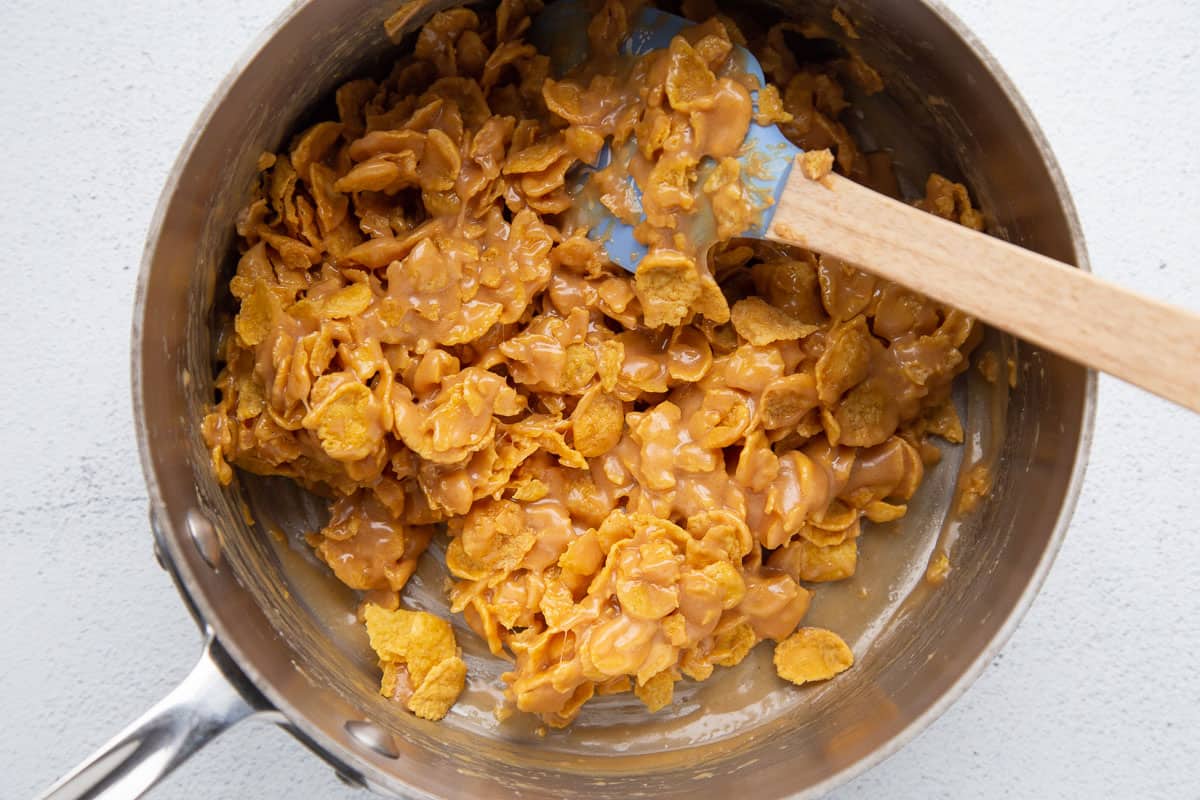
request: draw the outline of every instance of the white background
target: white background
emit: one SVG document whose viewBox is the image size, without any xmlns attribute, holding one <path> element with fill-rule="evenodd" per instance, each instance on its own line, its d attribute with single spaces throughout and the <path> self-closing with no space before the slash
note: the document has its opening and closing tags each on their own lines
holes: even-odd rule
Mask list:
<svg viewBox="0 0 1200 800">
<path fill-rule="evenodd" d="M 191 621 L 153 557 L 129 408 L 128 333 L 134 284 L 145 232 L 166 173 L 196 116 L 226 70 L 283 6 L 282 0 L 124 1 L 8 0 L 0 5 L 0 249 L 3 376 L 0 389 L 0 797 L 29 797 L 171 688 L 190 666 L 200 643 Z M 971 691 L 912 745 L 834 795 L 838 798 L 1200 797 L 1200 525 L 1200 418 L 1104 378 L 1087 482 L 1070 534 L 1044 590 L 1014 638 Z M 1003 64 L 1039 118 L 1074 190 L 1097 273 L 1155 296 L 1200 310 L 1200 109 L 1200 7 L 1188 0 L 1078 2 L 957 0 L 950 3 Z M 230 733 L 193 759 L 152 795 L 157 798 L 332 798 L 353 796 L 324 765 L 279 730 L 251 723 Z"/>
</svg>

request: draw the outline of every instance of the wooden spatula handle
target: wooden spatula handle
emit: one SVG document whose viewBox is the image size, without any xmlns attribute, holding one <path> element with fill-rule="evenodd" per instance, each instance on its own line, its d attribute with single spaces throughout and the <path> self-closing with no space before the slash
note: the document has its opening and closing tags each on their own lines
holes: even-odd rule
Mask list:
<svg viewBox="0 0 1200 800">
<path fill-rule="evenodd" d="M 833 174 L 819 180 L 811 180 L 794 167 L 766 237 L 827 254 L 963 310 L 996 327 L 1083 364 L 1121 378 L 1193 410 L 1200 411 L 1200 316 L 1137 294 L 1065 264 L 929 214 Z"/>
</svg>

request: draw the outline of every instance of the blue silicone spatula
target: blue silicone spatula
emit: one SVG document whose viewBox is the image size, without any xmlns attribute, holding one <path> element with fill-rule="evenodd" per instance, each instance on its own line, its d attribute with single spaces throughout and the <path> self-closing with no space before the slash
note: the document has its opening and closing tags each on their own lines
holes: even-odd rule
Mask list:
<svg viewBox="0 0 1200 800">
<path fill-rule="evenodd" d="M 1124 289 L 1071 266 L 938 217 L 863 187 L 835 173 L 812 180 L 793 167 L 800 152 L 775 126 L 752 123 L 738 157 L 746 164 L 755 159 L 751 186 L 775 199 L 757 224 L 739 235 L 803 247 L 838 259 L 967 312 L 992 325 L 1073 360 L 1128 381 L 1193 410 L 1200 411 L 1200 316 Z M 535 18 L 529 39 L 550 57 L 554 70 L 561 75 L 587 58 L 589 14 L 582 0 L 555 0 Z M 611 261 L 633 272 L 646 252 L 631 228 L 597 202 L 576 209 L 593 238 L 602 242 Z M 686 19 L 645 7 L 637 14 L 621 52 L 635 56 L 669 46 L 671 39 L 692 24 Z M 763 83 L 763 71 L 755 58 L 743 48 L 734 49 L 743 69 Z M 611 156 L 606 149 L 597 166 L 605 166 Z M 586 183 L 587 172 L 577 178 Z"/>
<path fill-rule="evenodd" d="M 538 15 L 531 29 L 530 40 L 549 56 L 554 71 L 561 75 L 583 62 L 589 51 L 587 28 L 591 17 L 583 0 L 556 0 Z M 782 192 L 795 159 L 802 151 L 789 141 L 775 125 L 760 125 L 752 120 L 739 157 L 745 164 L 754 159 L 755 169 L 742 172 L 743 183 L 758 197 L 777 198 Z M 588 225 L 591 237 L 603 242 L 609 258 L 626 270 L 634 271 L 646 252 L 646 246 L 636 240 L 633 227 L 616 217 L 600 203 L 587 208 L 588 220 L 578 220 Z M 643 6 L 630 27 L 632 32 L 619 49 L 625 55 L 637 56 L 669 47 L 672 38 L 695 24 L 684 18 Z M 735 45 L 732 56 L 747 74 L 756 78 L 759 86 L 766 85 L 765 76 L 757 60 L 745 48 Z M 753 238 L 765 238 L 777 205 L 772 205 L 762 214 L 758 223 L 739 235 Z M 607 167 L 612 154 L 606 145 L 599 158 L 597 168 Z M 758 110 L 758 91 L 750 93 L 756 114 Z M 630 188 L 640 201 L 640 190 L 633 182 Z"/>
</svg>

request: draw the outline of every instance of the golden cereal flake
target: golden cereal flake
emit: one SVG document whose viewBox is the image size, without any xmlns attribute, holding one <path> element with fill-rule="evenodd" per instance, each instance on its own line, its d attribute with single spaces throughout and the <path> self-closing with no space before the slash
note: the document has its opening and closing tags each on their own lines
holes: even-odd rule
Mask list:
<svg viewBox="0 0 1200 800">
<path fill-rule="evenodd" d="M 830 174 L 834 165 L 834 157 L 828 149 L 808 151 L 799 156 L 801 172 L 807 178 L 815 181 L 820 180 Z"/>
<path fill-rule="evenodd" d="M 616 397 L 603 391 L 602 387 L 597 386 L 582 397 L 571 416 L 574 448 L 585 457 L 595 457 L 600 456 L 612 449 L 618 443 L 624 430 L 624 404 Z"/>
<path fill-rule="evenodd" d="M 375 604 L 366 604 L 363 614 L 370 642 L 384 668 L 385 679 L 381 684 L 381 695 L 400 700 L 416 715 L 426 719 L 437 720 L 443 718 L 465 686 L 466 666 L 460 657 L 452 628 L 449 622 L 426 612 L 402 610 L 388 610 Z"/>
<path fill-rule="evenodd" d="M 341 123 L 330 121 L 324 121 L 311 126 L 296 139 L 290 153 L 290 160 L 297 173 L 303 178 L 307 178 L 313 165 L 322 162 L 332 147 L 340 139 L 343 128 Z"/>
<path fill-rule="evenodd" d="M 926 410 L 924 415 L 925 429 L 926 433 L 932 434 L 940 437 L 951 443 L 960 444 L 964 441 L 964 432 L 961 420 L 952 399 L 948 398 L 941 403 Z"/>
<path fill-rule="evenodd" d="M 751 297 L 739 301 L 732 307 L 731 320 L 737 334 L 755 346 L 764 346 L 777 342 L 803 339 L 818 329 L 817 325 L 812 325 L 799 321 L 758 297 Z"/>
<path fill-rule="evenodd" d="M 633 681 L 627 676 L 620 676 L 597 685 L 596 690 L 596 694 L 601 696 L 621 693 L 631 691 L 634 686 Z"/>
<path fill-rule="evenodd" d="M 975 230 L 984 230 L 984 221 L 982 215 L 977 209 L 973 208 L 966 187 L 960 183 L 956 183 L 940 175 L 934 174 L 929 176 L 926 185 L 926 197 L 916 203 L 917 207 Z"/>
<path fill-rule="evenodd" d="M 739 570 L 731 562 L 719 561 L 710 564 L 701 570 L 703 574 L 716 584 L 721 599 L 722 609 L 731 610 L 737 607 L 745 597 L 747 593 L 746 584 Z"/>
<path fill-rule="evenodd" d="M 354 317 L 366 311 L 374 298 L 369 285 L 364 282 L 352 284 L 341 289 L 325 300 L 322 306 L 322 314 L 325 318 L 332 319 Z"/>
<path fill-rule="evenodd" d="M 853 538 L 857 535 L 860 523 L 856 517 L 852 526 L 847 526 L 843 528 L 822 528 L 813 522 L 802 527 L 799 534 L 804 540 L 819 548 L 831 548 L 842 544 L 849 538 Z"/>
<path fill-rule="evenodd" d="M 994 384 L 998 381 L 1000 373 L 1000 366 L 998 357 L 993 351 L 987 351 L 977 360 L 977 369 L 987 382 Z"/>
<path fill-rule="evenodd" d="M 890 522 L 903 517 L 907 512 L 907 504 L 893 504 L 882 501 L 873 501 L 867 505 L 864 511 L 864 516 L 873 523 L 883 523 Z"/>
<path fill-rule="evenodd" d="M 939 550 L 931 559 L 926 571 L 925 576 L 926 582 L 934 586 L 939 586 L 943 584 L 951 571 L 951 566 L 948 555 L 943 551 Z"/>
<path fill-rule="evenodd" d="M 672 41 L 669 48 L 669 64 L 666 82 L 666 94 L 672 108 L 678 111 L 703 111 L 712 107 L 718 87 L 717 79 L 702 58 L 683 37 L 677 36 Z"/>
<path fill-rule="evenodd" d="M 379 423 L 377 404 L 369 388 L 362 383 L 348 382 L 339 387 L 318 407 L 305 417 L 306 426 L 315 428 L 323 449 L 332 458 L 343 461 L 355 461 L 366 457 L 382 436 L 382 428 Z"/>
<path fill-rule="evenodd" d="M 899 423 L 899 412 L 883 383 L 872 378 L 867 380 L 853 388 L 843 399 L 834 416 L 839 431 L 838 444 L 856 447 L 871 447 L 882 443 L 894 433 Z"/>
<path fill-rule="evenodd" d="M 449 622 L 426 612 L 401 610 L 391 611 L 369 603 L 364 610 L 364 618 L 371 644 L 381 660 L 405 663 L 410 674 L 418 684 L 435 664 L 457 655 L 457 648 L 453 631 Z"/>
<path fill-rule="evenodd" d="M 776 86 L 769 84 L 760 90 L 758 98 L 759 110 L 755 117 L 755 123 L 763 126 L 780 123 L 785 123 L 793 121 L 793 115 L 785 110 L 779 90 Z"/>
<path fill-rule="evenodd" d="M 711 33 L 701 36 L 698 32 L 707 29 L 712 29 L 714 20 L 710 20 L 709 22 L 696 28 L 692 37 L 695 51 L 712 70 L 719 70 L 727 60 L 733 49 L 733 44 L 729 39 L 726 31 L 720 31 L 720 35 Z"/>
<path fill-rule="evenodd" d="M 237 408 L 236 414 L 239 421 L 246 421 L 257 417 L 265 411 L 266 401 L 261 384 L 253 379 L 245 379 L 240 382 L 238 387 Z"/>
<path fill-rule="evenodd" d="M 526 525 L 524 507 L 519 503 L 506 500 L 483 499 L 474 505 L 463 520 L 457 539 L 461 541 L 466 555 L 471 559 L 499 572 L 506 572 L 516 569 L 535 543 L 534 533 Z"/>
<path fill-rule="evenodd" d="M 861 315 L 835 327 L 828 338 L 825 348 L 817 362 L 814 373 L 818 395 L 822 404 L 828 407 L 836 403 L 845 392 L 865 379 L 869 370 L 871 354 L 871 341 L 865 318 Z"/>
<path fill-rule="evenodd" d="M 761 210 L 760 206 L 752 200 L 750 193 L 741 179 L 741 165 L 738 160 L 731 157 L 722 159 L 703 184 L 702 191 L 709 196 L 717 229 L 717 235 L 719 239 L 725 240 L 737 235 L 753 226 Z"/>
<path fill-rule="evenodd" d="M 443 132 L 435 127 L 428 131 L 425 146 L 419 164 L 420 185 L 422 189 L 428 192 L 447 191 L 453 187 L 461 169 L 461 160 L 457 145 Z"/>
<path fill-rule="evenodd" d="M 584 343 L 574 343 L 565 348 L 563 371 L 560 380 L 560 384 L 566 393 L 575 393 L 586 387 L 595 375 L 597 368 L 597 360 L 591 349 Z"/>
<path fill-rule="evenodd" d="M 609 339 L 601 343 L 599 353 L 597 371 L 604 391 L 609 392 L 613 391 L 619 381 L 621 369 L 624 359 L 624 345 L 616 339 Z"/>
<path fill-rule="evenodd" d="M 550 489 L 543 481 L 536 479 L 531 479 L 521 485 L 513 492 L 513 499 L 518 501 L 527 502 L 534 502 L 542 499 L 550 493 Z"/>
<path fill-rule="evenodd" d="M 567 147 L 561 139 L 551 139 L 532 144 L 509 158 L 502 171 L 506 174 L 536 173 L 545 170 L 566 154 Z"/>
<path fill-rule="evenodd" d="M 715 665 L 731 667 L 740 663 L 748 654 L 758 640 L 752 627 L 746 623 L 742 623 L 717 635 L 714 640 L 714 644 L 710 662 Z"/>
<path fill-rule="evenodd" d="M 278 298 L 264 282 L 256 282 L 249 296 L 245 297 L 235 320 L 235 329 L 241 341 L 250 346 L 257 345 L 265 340 L 273 328 L 282 311 Z"/>
<path fill-rule="evenodd" d="M 775 379 L 763 389 L 760 413 L 764 429 L 773 430 L 797 425 L 818 403 L 817 392 L 814 377 L 806 372 Z"/>
<path fill-rule="evenodd" d="M 551 81 L 549 59 L 524 38 L 541 0 L 502 0 L 494 11 L 450 8 L 423 22 L 403 10 L 384 27 L 394 36 L 410 30 L 417 44 L 395 68 L 338 88 L 330 116 L 301 131 L 286 150 L 259 158 L 260 177 L 236 223 L 240 259 L 228 286 L 232 307 L 215 345 L 221 368 L 201 432 L 219 481 L 229 483 L 238 469 L 292 479 L 330 500 L 330 524 L 306 538 L 336 579 L 364 593 L 359 609 L 380 660 L 382 693 L 422 717 L 441 718 L 463 687 L 465 667 L 446 621 L 400 608 L 400 593 L 434 535 L 445 537 L 449 601 L 498 657 L 510 657 L 505 708 L 536 714 L 547 727 L 567 726 L 592 696 L 634 690 L 651 709 L 665 705 L 680 675 L 703 681 L 719 666 L 735 666 L 760 641 L 791 636 L 809 605 L 811 583 L 852 576 L 863 522 L 898 519 L 937 452 L 927 436 L 960 437 L 945 397 L 977 341 L 971 318 L 828 257 L 747 240 L 700 241 L 697 232 L 733 235 L 755 221 L 767 201 L 743 182 L 757 167 L 736 159 L 751 121 L 775 125 L 808 156 L 796 168 L 818 176 L 832 168 L 883 186 L 891 159 L 862 155 L 846 126 L 846 78 L 873 92 L 882 82 L 854 51 L 829 63 L 798 59 L 791 47 L 816 29 L 811 21 L 776 24 L 751 36 L 767 77 L 754 110 L 749 83 L 731 53 L 748 38 L 708 0 L 686 0 L 683 10 L 699 24 L 633 69 L 614 50 L 630 26 L 628 2 L 602 0 L 587 34 L 600 57 Z M 607 140 L 619 157 L 588 179 L 596 200 L 623 217 L 646 216 L 635 232 L 648 251 L 635 276 L 619 270 L 568 214 L 581 195 L 567 190 L 566 175 L 582 163 L 593 165 Z M 971 227 L 983 225 L 965 187 L 934 175 L 918 207 Z"/>
<path fill-rule="evenodd" d="M 465 662 L 461 658 L 455 657 L 440 662 L 433 666 L 422 682 L 416 687 L 406 703 L 407 707 L 417 716 L 432 721 L 440 720 L 446 715 L 464 689 L 467 669 Z"/>
<path fill-rule="evenodd" d="M 701 284 L 694 261 L 682 253 L 666 250 L 656 250 L 646 255 L 638 266 L 634 281 L 635 291 L 642 304 L 646 326 L 652 328 L 668 325 L 679 325 L 688 314 L 691 306 L 701 295 Z"/>
<path fill-rule="evenodd" d="M 775 647 L 774 663 L 779 676 L 798 685 L 810 682 L 827 680 L 848 669 L 854 662 L 853 652 L 837 634 L 821 628 L 803 627 Z"/>
<path fill-rule="evenodd" d="M 961 514 L 968 514 L 976 510 L 982 500 L 990 491 L 992 480 L 991 471 L 989 465 L 981 462 L 973 465 L 967 470 L 959 484 L 956 511 Z"/>
<path fill-rule="evenodd" d="M 838 581 L 854 575 L 857 565 L 857 555 L 858 543 L 856 538 L 845 538 L 838 544 L 827 546 L 816 545 L 804 538 L 800 538 L 793 541 L 773 553 L 767 564 L 780 567 L 798 580 L 812 583 Z"/>
<path fill-rule="evenodd" d="M 673 696 L 674 681 L 668 669 L 657 674 L 644 683 L 636 685 L 633 690 L 635 694 L 646 706 L 651 713 L 657 712 L 671 703 Z"/>
</svg>

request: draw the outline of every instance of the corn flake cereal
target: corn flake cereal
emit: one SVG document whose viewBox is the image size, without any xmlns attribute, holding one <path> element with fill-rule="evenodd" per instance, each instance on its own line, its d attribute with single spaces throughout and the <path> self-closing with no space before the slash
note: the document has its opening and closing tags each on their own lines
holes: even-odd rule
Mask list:
<svg viewBox="0 0 1200 800">
<path fill-rule="evenodd" d="M 403 697 L 404 704 L 416 715 L 428 720 L 439 720 L 446 715 L 465 685 L 466 665 L 459 656 L 452 628 L 448 622 L 428 613 L 402 610 L 388 610 L 376 605 L 368 604 L 363 612 L 371 645 L 384 665 L 385 680 L 381 687 L 381 694 L 395 698 Z"/>
<path fill-rule="evenodd" d="M 431 15 L 386 77 L 356 79 L 337 90 L 326 118 L 300 132 L 285 150 L 258 158 L 259 180 L 237 221 L 238 253 L 218 348 L 217 398 L 200 428 L 218 480 L 230 483 L 234 468 L 289 478 L 329 500 L 329 522 L 305 537 L 332 575 L 356 592 L 382 675 L 380 692 L 423 719 L 442 719 L 465 686 L 466 668 L 447 620 L 401 608 L 401 594 L 433 539 L 444 545 L 448 602 L 496 657 L 506 659 L 504 713 L 532 713 L 548 728 L 569 725 L 593 696 L 633 691 L 652 712 L 670 703 L 680 677 L 701 680 L 740 663 L 763 639 L 775 640 L 779 674 L 796 682 L 826 679 L 850 665 L 849 650 L 830 632 L 801 627 L 815 584 L 851 577 L 871 526 L 899 519 L 938 452 L 928 437 L 965 438 L 949 392 L 978 338 L 971 318 L 829 257 L 735 237 L 755 224 L 768 203 L 746 182 L 756 169 L 738 154 L 751 123 L 772 124 L 806 153 L 798 167 L 812 178 L 836 171 L 856 181 L 899 187 L 885 154 L 863 155 L 846 126 L 845 78 L 871 93 L 883 84 L 856 53 L 824 61 L 821 46 L 792 50 L 816 28 L 788 21 L 745 35 L 708 0 L 686 0 L 682 10 L 699 23 L 635 64 L 616 50 L 631 25 L 627 2 L 601 0 L 588 31 L 594 58 L 551 79 L 549 58 L 524 38 L 541 3 L 504 0 L 492 11 L 454 7 Z M 633 223 L 646 255 L 632 276 L 609 261 L 603 237 L 590 238 L 571 213 L 582 197 Z M 965 187 L 935 174 L 917 205 L 975 229 L 984 224 Z M 753 41 L 767 84 L 749 81 L 734 52 Z M 967 511 L 991 482 L 974 474 L 960 504 Z M 384 27 L 399 40 L 417 19 L 401 10 Z M 569 176 L 593 169 L 582 195 Z M 709 247 L 705 224 L 723 240 Z M 984 374 L 1002 375 L 994 356 Z"/>
<path fill-rule="evenodd" d="M 734 305 L 731 314 L 733 326 L 738 335 L 754 345 L 761 346 L 781 341 L 789 341 L 802 339 L 817 330 L 818 326 L 802 322 L 757 297 L 752 297 L 740 301 Z"/>
<path fill-rule="evenodd" d="M 673 698 L 674 686 L 674 680 L 668 671 L 664 671 L 651 678 L 643 684 L 636 685 L 633 690 L 635 694 L 646 706 L 651 713 L 656 712 L 670 704 Z"/>
<path fill-rule="evenodd" d="M 582 398 L 572 415 L 572 425 L 575 449 L 585 457 L 593 457 L 600 456 L 612 449 L 619 442 L 624 429 L 624 404 L 614 396 L 603 391 L 603 387 L 596 387 Z"/>
<path fill-rule="evenodd" d="M 849 668 L 854 662 L 853 654 L 843 640 L 834 633 L 825 629 L 806 627 L 799 630 L 775 647 L 774 663 L 779 676 L 798 685 L 810 682 L 827 680 Z"/>
<path fill-rule="evenodd" d="M 800 156 L 800 166 L 802 174 L 810 180 L 819 180 L 825 177 L 832 171 L 834 164 L 834 157 L 828 149 L 809 151 Z"/>
</svg>

